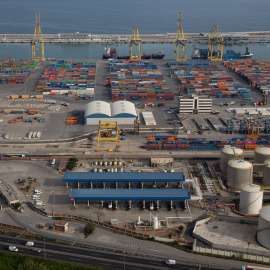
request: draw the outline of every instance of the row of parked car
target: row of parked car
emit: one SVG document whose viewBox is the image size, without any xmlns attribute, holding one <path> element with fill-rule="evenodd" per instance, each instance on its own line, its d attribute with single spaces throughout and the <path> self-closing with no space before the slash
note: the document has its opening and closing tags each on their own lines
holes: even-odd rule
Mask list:
<svg viewBox="0 0 270 270">
<path fill-rule="evenodd" d="M 45 203 L 41 200 L 40 195 L 42 194 L 42 190 L 35 190 L 33 196 L 32 194 L 32 198 L 35 202 L 35 205 L 38 206 L 45 206 Z"/>
</svg>

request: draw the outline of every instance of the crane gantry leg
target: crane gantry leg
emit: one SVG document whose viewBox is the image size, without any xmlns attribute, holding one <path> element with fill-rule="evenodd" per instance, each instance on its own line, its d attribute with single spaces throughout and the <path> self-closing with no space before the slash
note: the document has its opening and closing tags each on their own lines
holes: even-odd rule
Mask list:
<svg viewBox="0 0 270 270">
<path fill-rule="evenodd" d="M 178 27 L 176 36 L 175 40 L 174 53 L 174 59 L 178 61 L 186 61 L 187 55 L 187 41 L 184 36 L 183 28 L 182 27 L 182 12 L 178 12 Z M 179 47 L 181 48 L 183 52 L 181 57 L 178 55 Z"/>
<path fill-rule="evenodd" d="M 43 37 L 41 32 L 40 21 L 40 12 L 36 12 L 36 24 L 35 29 L 34 36 L 31 41 L 32 61 L 42 61 L 45 59 L 44 48 L 44 42 Z M 40 56 L 36 56 L 36 51 L 37 51 L 40 50 Z M 37 47 L 38 44 L 40 44 L 40 48 Z"/>
<path fill-rule="evenodd" d="M 223 39 L 220 32 L 219 31 L 218 26 L 213 26 L 210 33 L 208 35 L 208 60 L 215 61 L 222 61 L 223 53 Z M 217 52 L 214 52 L 214 45 L 216 45 L 217 43 L 218 47 Z"/>
<path fill-rule="evenodd" d="M 130 60 L 141 60 L 141 40 L 139 34 L 138 28 L 136 27 L 134 27 L 132 33 L 130 40 Z M 134 55 L 133 52 L 133 45 L 139 46 L 138 47 L 139 50 L 138 55 Z"/>
</svg>

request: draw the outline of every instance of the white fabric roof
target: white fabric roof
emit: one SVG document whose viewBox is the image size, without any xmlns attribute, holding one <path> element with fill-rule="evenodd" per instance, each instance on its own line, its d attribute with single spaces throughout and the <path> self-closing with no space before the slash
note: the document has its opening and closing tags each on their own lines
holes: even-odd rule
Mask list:
<svg viewBox="0 0 270 270">
<path fill-rule="evenodd" d="M 111 104 L 111 113 L 112 117 L 116 115 L 118 115 L 124 113 L 131 114 L 135 116 L 137 115 L 134 104 L 132 102 L 126 101 L 117 101 Z"/>
<path fill-rule="evenodd" d="M 89 103 L 85 106 L 85 116 L 91 115 L 94 114 L 104 114 L 109 116 L 110 118 L 111 116 L 111 108 L 109 103 L 108 102 L 100 101 L 93 101 Z"/>
</svg>

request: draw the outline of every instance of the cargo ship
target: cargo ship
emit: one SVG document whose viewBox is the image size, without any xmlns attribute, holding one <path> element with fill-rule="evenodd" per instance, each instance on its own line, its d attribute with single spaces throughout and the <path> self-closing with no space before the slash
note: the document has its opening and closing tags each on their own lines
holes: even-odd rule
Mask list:
<svg viewBox="0 0 270 270">
<path fill-rule="evenodd" d="M 223 54 L 222 58 L 223 60 L 236 59 L 245 59 L 250 58 L 254 55 L 250 53 L 247 47 L 246 48 L 246 53 L 244 54 L 234 52 L 236 51 L 231 50 L 227 50 L 225 54 Z M 195 48 L 192 54 L 192 59 L 207 59 L 208 53 L 208 49 L 201 49 Z M 214 56 L 218 53 L 214 52 L 213 55 Z"/>
<path fill-rule="evenodd" d="M 129 56 L 121 56 L 117 55 L 116 50 L 115 48 L 105 47 L 105 52 L 103 54 L 103 59 L 115 58 L 116 59 L 128 59 L 131 57 Z M 143 54 L 141 57 L 141 59 L 163 59 L 165 55 L 161 52 L 157 53 L 151 54 Z"/>
</svg>

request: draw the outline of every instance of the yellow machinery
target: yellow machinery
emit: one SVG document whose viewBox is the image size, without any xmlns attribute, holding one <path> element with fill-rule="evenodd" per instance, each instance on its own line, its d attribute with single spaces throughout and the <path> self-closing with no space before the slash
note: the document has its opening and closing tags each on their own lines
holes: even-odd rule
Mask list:
<svg viewBox="0 0 270 270">
<path fill-rule="evenodd" d="M 98 130 L 97 135 L 97 147 L 96 151 L 100 151 L 103 150 L 111 152 L 112 151 L 118 151 L 117 144 L 119 142 L 120 138 L 120 134 L 121 132 L 119 128 L 118 127 L 118 122 L 116 121 L 107 121 L 99 120 Z M 100 142 L 104 141 L 108 141 L 115 142 L 115 148 L 100 148 Z"/>
<path fill-rule="evenodd" d="M 6 62 L 5 58 L 2 58 L 1 61 L 1 67 L 6 67 Z"/>
<path fill-rule="evenodd" d="M 186 61 L 187 53 L 187 42 L 184 36 L 182 25 L 182 12 L 178 12 L 178 25 L 177 34 L 175 39 L 174 54 L 174 59 L 178 61 Z M 182 56 L 179 56 L 178 53 L 179 49 L 179 45 L 183 52 Z"/>
<path fill-rule="evenodd" d="M 139 34 L 138 28 L 136 27 L 134 27 L 132 33 L 132 35 L 130 39 L 130 60 L 141 60 L 141 40 Z M 139 51 L 138 55 L 133 55 L 133 45 L 139 46 L 138 47 Z"/>
<path fill-rule="evenodd" d="M 211 31 L 208 35 L 208 60 L 215 61 L 222 61 L 223 51 L 223 39 L 220 32 L 219 31 L 218 26 L 213 26 Z M 218 47 L 217 52 L 214 53 L 214 45 L 217 45 Z"/>
<path fill-rule="evenodd" d="M 41 32 L 40 21 L 40 12 L 36 12 L 36 23 L 34 36 L 31 42 L 32 60 L 35 61 L 43 61 L 45 57 L 44 52 L 44 42 L 43 37 Z M 37 51 L 40 50 L 40 56 L 36 56 L 36 51 Z M 37 47 L 38 44 L 40 44 L 40 48 Z"/>
</svg>

